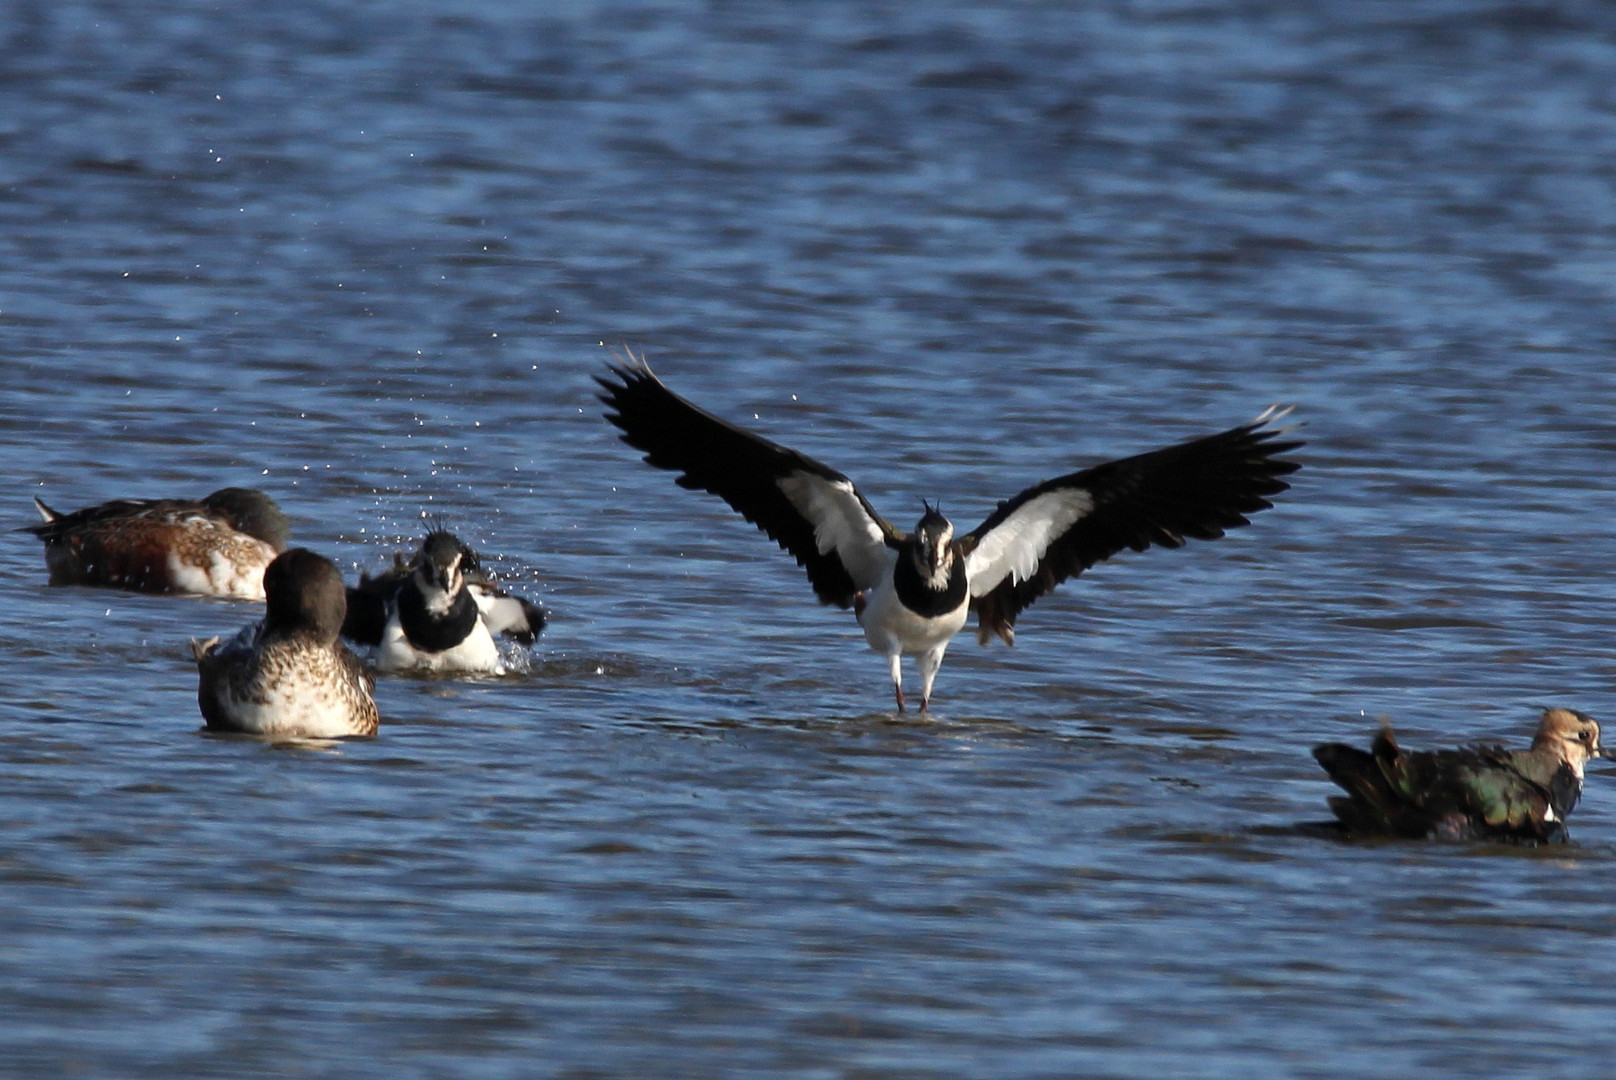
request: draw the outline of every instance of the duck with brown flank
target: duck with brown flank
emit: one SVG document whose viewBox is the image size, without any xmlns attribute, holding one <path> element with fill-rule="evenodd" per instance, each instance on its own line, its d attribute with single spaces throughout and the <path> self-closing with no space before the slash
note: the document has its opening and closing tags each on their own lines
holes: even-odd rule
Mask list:
<svg viewBox="0 0 1616 1080">
<path fill-rule="evenodd" d="M 262 600 L 264 570 L 289 542 L 289 523 L 273 499 L 259 490 L 230 487 L 215 492 L 202 499 L 119 499 L 69 513 L 58 512 L 36 497 L 34 502 L 44 522 L 21 529 L 41 538 L 52 585 L 104 586 L 145 592 L 183 593 Z"/>
</svg>

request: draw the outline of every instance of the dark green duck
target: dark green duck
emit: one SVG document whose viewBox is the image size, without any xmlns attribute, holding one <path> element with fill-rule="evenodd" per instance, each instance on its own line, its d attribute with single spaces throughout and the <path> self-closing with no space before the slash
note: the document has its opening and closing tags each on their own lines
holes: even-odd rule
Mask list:
<svg viewBox="0 0 1616 1080">
<path fill-rule="evenodd" d="M 1562 842 L 1568 839 L 1564 822 L 1580 798 L 1587 761 L 1607 754 L 1601 746 L 1599 723 L 1585 714 L 1561 707 L 1545 710 L 1530 749 L 1512 750 L 1491 746 L 1409 753 L 1399 747 L 1389 726 L 1383 726 L 1368 752 L 1337 742 L 1314 748 L 1314 757 L 1348 796 L 1330 798 L 1330 805 L 1347 835 L 1524 842 Z"/>
</svg>

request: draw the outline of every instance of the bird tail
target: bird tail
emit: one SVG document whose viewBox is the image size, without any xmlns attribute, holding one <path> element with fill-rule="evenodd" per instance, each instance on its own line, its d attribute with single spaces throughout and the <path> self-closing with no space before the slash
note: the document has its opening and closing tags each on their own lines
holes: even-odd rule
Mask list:
<svg viewBox="0 0 1616 1080">
<path fill-rule="evenodd" d="M 50 507 L 36 496 L 32 498 L 36 509 L 43 520 L 42 524 L 17 527 L 9 531 L 18 532 L 27 532 L 48 540 L 50 535 L 58 530 L 52 528 L 64 515 Z"/>
<path fill-rule="evenodd" d="M 995 590 L 972 601 L 978 619 L 977 636 L 979 646 L 988 646 L 995 635 L 1008 646 L 1014 646 L 1015 633 L 1013 624 L 1016 612 L 1007 608 Z"/>
<path fill-rule="evenodd" d="M 1405 760 L 1390 728 L 1383 726 L 1368 752 L 1340 743 L 1323 744 L 1313 749 L 1313 755 L 1334 782 L 1348 793 L 1348 797 L 1332 797 L 1328 802 L 1338 818 L 1349 830 L 1368 832 L 1401 832 L 1400 825 L 1407 803 Z"/>
</svg>

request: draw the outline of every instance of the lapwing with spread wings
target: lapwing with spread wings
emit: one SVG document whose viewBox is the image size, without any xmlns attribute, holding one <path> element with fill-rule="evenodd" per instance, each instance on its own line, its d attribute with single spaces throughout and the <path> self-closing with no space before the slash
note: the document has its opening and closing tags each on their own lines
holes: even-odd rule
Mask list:
<svg viewBox="0 0 1616 1080">
<path fill-rule="evenodd" d="M 923 712 L 948 645 L 975 610 L 983 645 L 995 635 L 1012 644 L 1018 614 L 1058 584 L 1123 550 L 1181 546 L 1189 539 L 1214 539 L 1243 524 L 1289 486 L 1282 478 L 1300 467 L 1280 456 L 1303 445 L 1274 424 L 1290 411 L 1271 408 L 1252 422 L 1218 433 L 1045 480 L 1005 501 L 975 529 L 959 537 L 948 519 L 928 503 L 912 534 L 900 531 L 879 514 L 846 476 L 818 461 L 717 418 L 673 393 L 631 350 L 598 378 L 610 420 L 651 465 L 678 473 L 676 484 L 716 494 L 796 558 L 821 602 L 854 610 L 870 647 L 887 658 L 899 712 L 906 707 L 899 662 L 903 655 L 917 656 Z"/>
</svg>

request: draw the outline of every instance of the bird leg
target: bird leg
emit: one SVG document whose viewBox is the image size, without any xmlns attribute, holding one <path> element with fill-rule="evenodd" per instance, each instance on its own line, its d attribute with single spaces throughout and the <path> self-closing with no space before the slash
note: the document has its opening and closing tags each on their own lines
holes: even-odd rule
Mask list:
<svg viewBox="0 0 1616 1080">
<path fill-rule="evenodd" d="M 888 655 L 890 675 L 895 689 L 897 711 L 901 713 L 905 711 L 905 698 L 902 687 L 901 665 L 900 667 L 901 653 L 893 652 Z"/>
<path fill-rule="evenodd" d="M 919 655 L 917 661 L 922 682 L 922 690 L 920 711 L 923 713 L 928 711 L 933 683 L 942 662 L 948 644 L 945 640 L 940 646 Z"/>
</svg>

